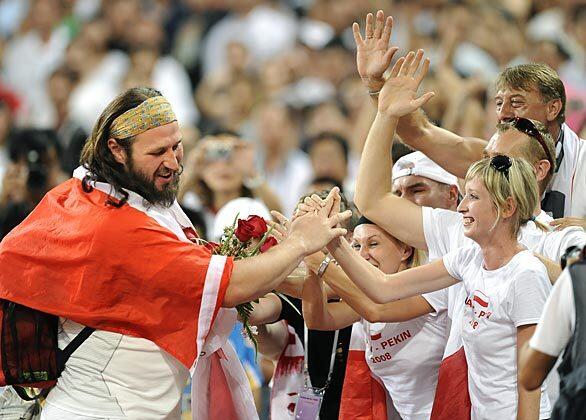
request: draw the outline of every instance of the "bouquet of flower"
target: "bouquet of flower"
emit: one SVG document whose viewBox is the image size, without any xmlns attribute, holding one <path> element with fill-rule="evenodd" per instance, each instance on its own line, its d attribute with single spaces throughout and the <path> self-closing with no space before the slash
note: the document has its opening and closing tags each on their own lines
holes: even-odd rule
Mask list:
<svg viewBox="0 0 586 420">
<path fill-rule="evenodd" d="M 246 220 L 239 219 L 238 214 L 231 225 L 225 227 L 220 243 L 208 242 L 207 246 L 213 254 L 219 255 L 230 256 L 237 260 L 254 256 L 265 252 L 278 243 L 276 238 L 270 235 L 273 228 L 268 228 L 267 223 L 262 217 L 254 215 L 250 216 Z M 248 302 L 236 306 L 240 318 L 243 324 L 244 330 L 247 335 L 257 349 L 257 343 L 254 332 L 248 321 L 253 308 L 252 302 Z"/>
</svg>

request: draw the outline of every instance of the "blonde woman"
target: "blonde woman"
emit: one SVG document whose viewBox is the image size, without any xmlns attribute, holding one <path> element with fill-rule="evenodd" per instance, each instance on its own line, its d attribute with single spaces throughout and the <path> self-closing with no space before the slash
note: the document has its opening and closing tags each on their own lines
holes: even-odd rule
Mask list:
<svg viewBox="0 0 586 420">
<path fill-rule="evenodd" d="M 376 304 L 356 288 L 340 268 L 332 265 L 326 271 L 321 279 L 314 275 L 306 279 L 303 289 L 303 314 L 308 328 L 322 330 L 337 330 L 360 321 L 366 333 L 366 360 L 371 371 L 380 378 L 387 390 L 400 417 L 404 420 L 426 420 L 430 418 L 438 376 L 438 372 L 446 340 L 446 316 L 447 294 L 444 290 L 385 304 Z M 417 251 L 399 241 L 362 216 L 353 232 L 352 247 L 358 255 L 385 274 L 400 272 L 417 264 Z M 311 272 L 318 273 L 324 254 L 317 253 L 304 259 Z M 323 285 L 322 279 L 338 293 L 342 301 L 328 303 Z"/>
<path fill-rule="evenodd" d="M 429 264 L 394 274 L 385 274 L 360 259 L 346 241 L 334 241 L 328 246 L 332 254 L 349 277 L 374 302 L 383 303 L 445 288 L 462 281 L 467 295 L 461 329 L 468 366 L 469 386 L 473 419 L 499 418 L 536 419 L 549 419 L 550 407 L 546 394 L 539 391 L 527 392 L 517 387 L 517 352 L 532 335 L 551 287 L 546 269 L 538 259 L 518 242 L 517 237 L 520 226 L 533 219 L 533 211 L 538 202 L 538 189 L 532 166 L 523 160 L 499 155 L 481 160 L 470 167 L 465 180 L 465 195 L 457 210 L 463 215 L 464 234 L 476 242 L 475 246 L 460 248 Z"/>
</svg>

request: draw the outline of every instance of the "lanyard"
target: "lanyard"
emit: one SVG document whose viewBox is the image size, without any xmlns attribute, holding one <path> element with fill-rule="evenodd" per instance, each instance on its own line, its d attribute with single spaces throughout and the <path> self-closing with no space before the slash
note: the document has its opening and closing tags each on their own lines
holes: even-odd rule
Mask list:
<svg viewBox="0 0 586 420">
<path fill-rule="evenodd" d="M 308 355 L 309 351 L 308 340 L 309 333 L 307 327 L 304 322 L 304 347 L 305 345 L 304 354 L 304 374 L 305 386 L 307 387 L 311 386 L 308 368 Z M 324 386 L 319 390 L 323 391 L 327 388 L 330 382 L 333 371 L 339 333 L 339 330 L 335 330 L 334 339 L 332 347 L 330 363 L 329 370 L 326 382 Z"/>
</svg>

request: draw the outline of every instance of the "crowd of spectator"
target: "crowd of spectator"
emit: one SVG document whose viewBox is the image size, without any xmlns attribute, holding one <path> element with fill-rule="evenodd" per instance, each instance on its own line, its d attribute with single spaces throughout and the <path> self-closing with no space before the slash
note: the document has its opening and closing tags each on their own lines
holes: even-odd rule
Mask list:
<svg viewBox="0 0 586 420">
<path fill-rule="evenodd" d="M 241 196 L 258 198 L 269 208 L 290 216 L 300 196 L 311 190 L 310 185 L 339 186 L 352 199 L 358 163 L 375 110 L 356 70 L 352 24 L 378 8 L 395 18 L 391 44 L 399 46 L 397 57 L 422 47 L 431 61 L 430 72 L 424 80 L 423 89 L 437 93 L 422 109 L 435 124 L 461 135 L 487 139 L 494 131 L 496 117 L 494 112 L 495 78 L 504 67 L 529 62 L 545 63 L 557 71 L 565 86 L 567 98 L 566 124 L 582 138 L 586 137 L 586 1 L 576 0 L 414 0 L 0 0 L 0 239 L 28 215 L 47 190 L 67 179 L 78 165 L 80 151 L 101 111 L 117 94 L 130 87 L 142 85 L 158 88 L 172 105 L 181 128 L 185 152 L 183 184 L 179 194 L 180 201 L 204 237 L 212 237 L 215 213 L 227 202 Z M 409 150 L 398 142 L 394 148 L 395 160 Z M 222 159 L 231 155 L 231 164 Z"/>
</svg>

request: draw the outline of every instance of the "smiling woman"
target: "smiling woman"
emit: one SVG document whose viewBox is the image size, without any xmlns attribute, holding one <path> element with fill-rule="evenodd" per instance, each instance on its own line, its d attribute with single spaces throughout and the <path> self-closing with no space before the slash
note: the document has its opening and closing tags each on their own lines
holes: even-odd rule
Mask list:
<svg viewBox="0 0 586 420">
<path fill-rule="evenodd" d="M 342 240 L 328 248 L 354 283 L 371 299 L 379 304 L 441 289 L 462 282 L 467 295 L 465 301 L 457 303 L 464 306 L 461 322 L 462 337 L 468 368 L 468 386 L 472 408 L 472 418 L 512 418 L 525 419 L 548 418 L 550 409 L 546 393 L 517 390 L 517 351 L 531 336 L 551 287 L 545 267 L 535 256 L 516 241 L 519 227 L 531 219 L 538 202 L 538 188 L 532 165 L 523 160 L 499 155 L 492 158 L 486 158 L 471 166 L 466 177 L 466 193 L 458 209 L 464 216 L 464 234 L 475 241 L 476 245 L 457 249 L 448 253 L 441 259 L 426 265 L 392 274 L 385 274 L 356 257 L 350 246 Z M 495 397 L 494 388 L 499 387 L 499 398 Z"/>
<path fill-rule="evenodd" d="M 366 361 L 371 371 L 381 380 L 392 399 L 394 406 L 403 420 L 422 420 L 430 418 L 438 376 L 438 372 L 446 341 L 445 329 L 446 325 L 447 293 L 442 291 L 416 296 L 396 302 L 376 304 L 357 289 L 339 267 L 331 265 L 319 279 L 315 274 L 306 279 L 303 289 L 303 310 L 305 321 L 310 329 L 332 330 L 349 326 L 356 322 L 360 323 L 366 333 Z M 396 273 L 418 265 L 418 251 L 401 242 L 362 216 L 353 232 L 352 248 L 366 261 L 385 274 Z M 327 302 L 323 289 L 322 278 L 343 300 L 339 302 Z M 306 264 L 313 273 L 318 269 L 322 255 L 306 257 Z M 353 381 L 347 379 L 347 386 L 351 389 Z M 351 379 L 353 374 L 347 369 L 347 374 Z"/>
</svg>

